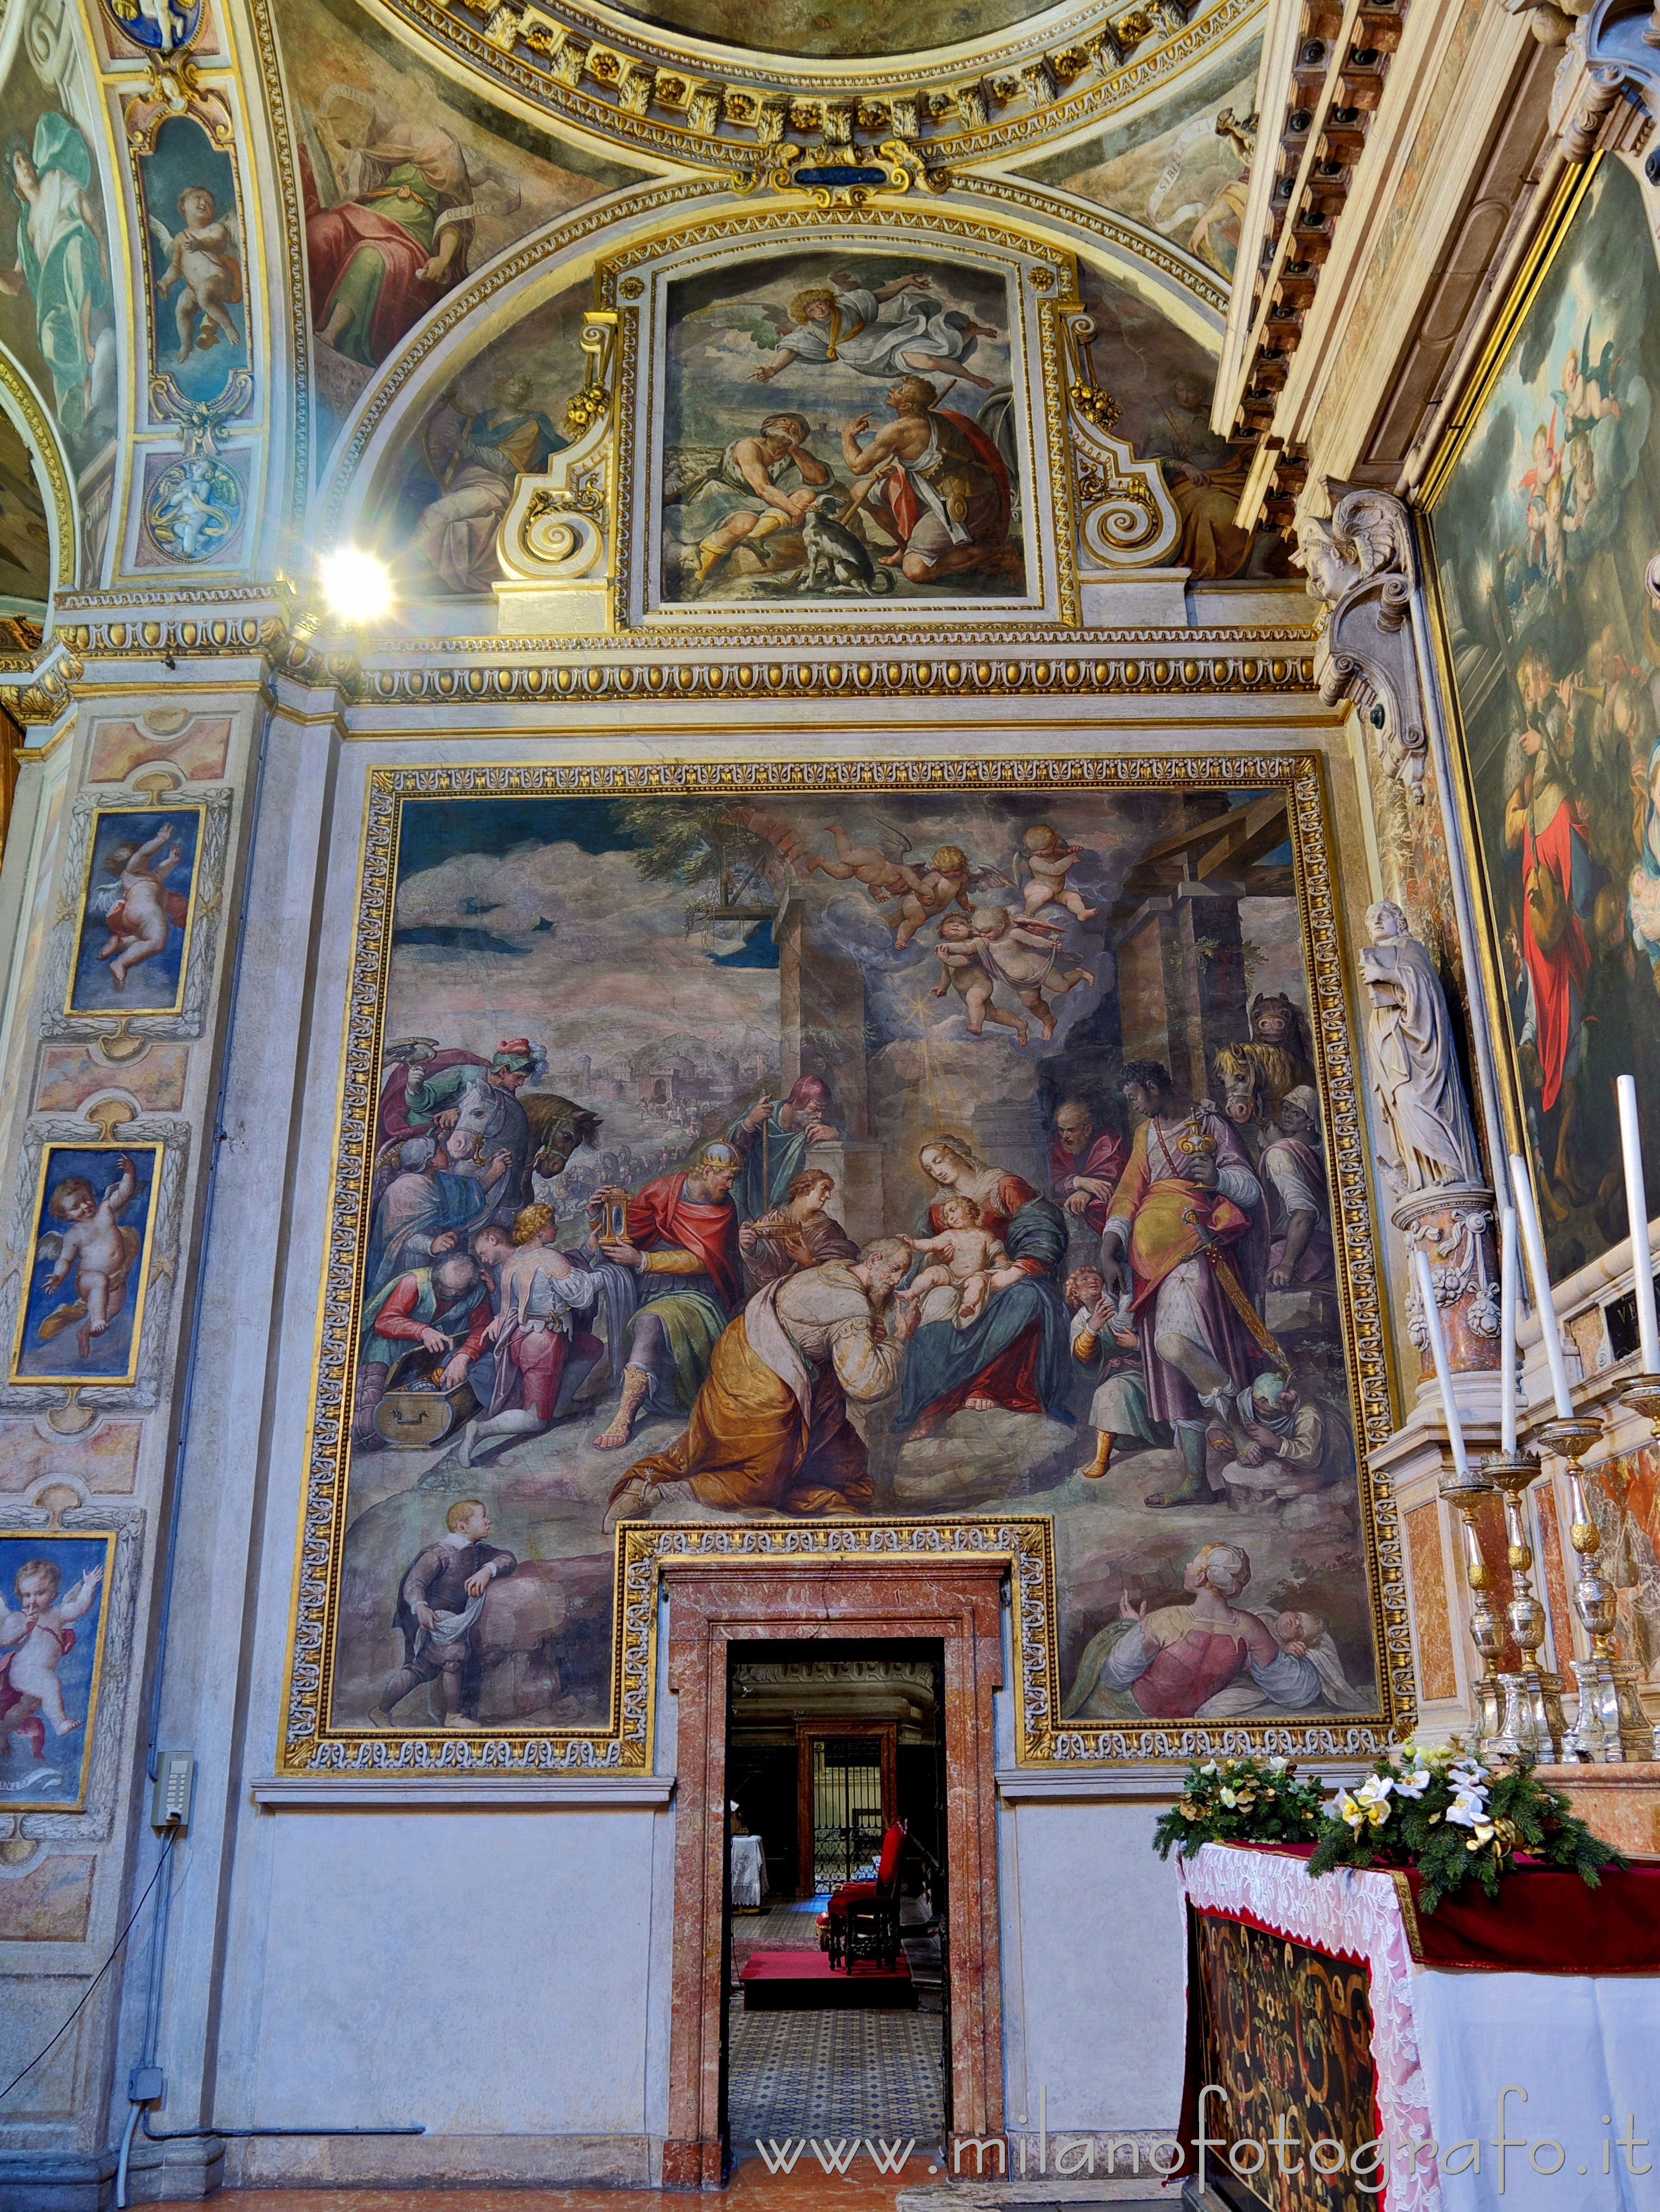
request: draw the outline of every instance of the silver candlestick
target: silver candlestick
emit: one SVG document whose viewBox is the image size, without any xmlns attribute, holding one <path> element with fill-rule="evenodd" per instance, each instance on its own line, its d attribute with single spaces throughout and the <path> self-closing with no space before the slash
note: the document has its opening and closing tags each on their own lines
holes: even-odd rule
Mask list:
<svg viewBox="0 0 1660 2212">
<path fill-rule="evenodd" d="M 1492 1603 L 1493 1573 L 1483 1552 L 1476 1517 L 1482 1499 L 1495 1494 L 1494 1485 L 1472 1466 L 1461 1476 L 1456 1466 L 1444 1472 L 1438 1483 L 1440 1496 L 1460 1514 L 1466 1580 L 1471 1595 L 1469 1632 L 1481 1662 L 1481 1670 L 1470 1685 L 1476 1709 L 1472 1747 L 1478 1755 L 1499 1735 L 1502 1725 L 1505 1693 L 1496 1664 L 1504 1645 L 1503 1625 Z"/>
<path fill-rule="evenodd" d="M 1541 1471 L 1536 1453 L 1487 1454 L 1480 1462 L 1484 1479 L 1505 1496 L 1508 1559 L 1512 1578 L 1511 1597 L 1506 1608 L 1512 1638 L 1523 1659 L 1517 1672 L 1499 1674 L 1505 1701 L 1501 1725 L 1487 1748 L 1497 1754 L 1554 1762 L 1560 1759 L 1565 1729 L 1560 1674 L 1541 1669 L 1538 1662 L 1546 1632 L 1546 1614 L 1529 1583 L 1534 1554 L 1523 1507 L 1523 1496 Z"/>
<path fill-rule="evenodd" d="M 1602 1535 L 1585 1493 L 1581 1461 L 1602 1431 L 1601 1421 L 1580 1417 L 1542 1424 L 1538 1434 L 1568 1460 L 1571 1510 L 1570 1540 L 1580 1560 L 1574 1605 L 1591 1643 L 1588 1656 L 1572 1661 L 1579 1692 L 1578 1713 L 1565 1741 L 1566 1754 L 1578 1760 L 1618 1763 L 1653 1758 L 1656 1732 L 1643 1713 L 1633 1668 L 1614 1656 L 1609 1640 L 1617 1619 L 1616 1595 L 1598 1568 Z M 1660 1418 L 1660 1377 L 1643 1376 L 1620 1396 L 1653 1424 Z"/>
</svg>

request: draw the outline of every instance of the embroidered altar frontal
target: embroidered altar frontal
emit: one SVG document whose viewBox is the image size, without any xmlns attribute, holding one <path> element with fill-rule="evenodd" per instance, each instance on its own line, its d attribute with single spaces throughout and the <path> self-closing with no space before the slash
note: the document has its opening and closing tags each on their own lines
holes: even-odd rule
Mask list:
<svg viewBox="0 0 1660 2212">
<path fill-rule="evenodd" d="M 1331 1956 L 1268 1929 L 1198 1911 L 1189 1905 L 1189 2071 L 1183 2115 L 1195 2119 L 1189 2134 L 1209 2133 L 1216 2139 L 1207 2178 L 1230 2204 L 1284 2212 L 1320 2212 L 1361 2201 L 1354 2175 L 1383 2171 L 1382 2154 L 1365 2149 L 1378 2135 L 1369 1967 L 1352 1959 Z"/>
<path fill-rule="evenodd" d="M 605 769 L 384 768 L 370 775 L 284 1745 L 285 1768 L 646 1766 L 651 1759 L 656 1575 L 672 1559 L 990 1551 L 1009 1559 L 1018 1630 L 1018 1756 L 1024 1761 L 1177 1760 L 1247 1743 L 1291 1752 L 1366 1753 L 1411 1717 L 1399 1586 L 1379 1570 L 1391 1509 L 1370 1492 L 1365 1454 L 1391 1426 L 1325 791 L 1315 756 Z"/>
</svg>

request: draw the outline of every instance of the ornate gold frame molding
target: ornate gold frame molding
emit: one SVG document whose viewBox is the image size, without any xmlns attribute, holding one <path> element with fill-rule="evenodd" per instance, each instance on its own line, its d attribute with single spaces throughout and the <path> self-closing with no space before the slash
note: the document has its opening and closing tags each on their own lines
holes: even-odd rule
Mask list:
<svg viewBox="0 0 1660 2212">
<path fill-rule="evenodd" d="M 1400 1540 L 1389 1482 L 1370 1473 L 1366 1456 L 1393 1433 L 1378 1268 L 1323 761 L 1316 752 L 1266 751 L 1188 757 L 706 762 L 525 766 L 421 764 L 371 770 L 345 1026 L 336 1168 L 322 1275 L 279 1773 L 377 1774 L 643 1769 L 651 1761 L 656 1563 L 669 1552 L 729 1560 L 812 1555 L 869 1558 L 903 1543 L 928 1550 L 1006 1544 L 1018 1579 L 1017 1756 L 1023 1764 L 1180 1760 L 1243 1745 L 1320 1757 L 1365 1755 L 1412 1724 L 1415 1696 Z M 1061 1726 L 1051 1526 L 1046 1516 L 632 1525 L 617 1532 L 611 1717 L 607 1726 L 544 1732 L 385 1730 L 332 1723 L 329 1705 L 348 1514 L 350 1419 L 368 1203 L 399 819 L 404 799 L 704 795 L 1068 790 L 1103 794 L 1208 786 L 1219 790 L 1282 789 L 1287 799 L 1316 1066 L 1335 1188 L 1346 1362 L 1356 1419 L 1360 1506 L 1382 1711 L 1377 1719 L 1115 1728 Z"/>
<path fill-rule="evenodd" d="M 1089 5 L 1034 19 L 1012 33 L 962 47 L 866 61 L 800 59 L 684 39 L 670 44 L 637 18 L 575 0 L 383 0 L 383 10 L 417 44 L 440 47 L 452 72 L 655 161 L 754 170 L 812 146 L 840 159 L 891 140 L 904 143 L 929 162 L 998 160 L 1104 118 L 1180 76 L 1264 4 L 1258 0 L 1147 0 L 1110 11 Z"/>
</svg>

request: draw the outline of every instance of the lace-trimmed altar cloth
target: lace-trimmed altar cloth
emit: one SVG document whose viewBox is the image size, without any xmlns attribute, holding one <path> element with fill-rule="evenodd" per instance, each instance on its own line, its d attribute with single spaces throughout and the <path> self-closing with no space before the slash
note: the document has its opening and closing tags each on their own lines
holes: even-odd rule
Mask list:
<svg viewBox="0 0 1660 2212">
<path fill-rule="evenodd" d="M 1379 2129 L 1389 2148 L 1387 2183 L 1371 2200 L 1389 2212 L 1660 2212 L 1660 2165 L 1651 2144 L 1660 2133 L 1651 2051 L 1660 2017 L 1660 1972 L 1577 1973 L 1507 1971 L 1476 1958 L 1475 1972 L 1422 1963 L 1426 1920 L 1401 1894 L 1402 1878 L 1388 1871 L 1342 1869 L 1311 1881 L 1304 1852 L 1211 1844 L 1178 1868 L 1184 1896 L 1194 1912 L 1242 1922 L 1367 1968 Z M 1189 2002 L 1189 2079 L 1182 2118 L 1187 2172 L 1193 2172 L 1200 2055 L 1192 2046 L 1197 2008 Z M 1660 1870 L 1634 1868 L 1632 1899 L 1645 1934 L 1650 1890 Z M 1614 1875 L 1587 1899 L 1626 1922 Z M 1225 2132 L 1219 2100 L 1210 2100 L 1211 2133 Z M 1508 2136 L 1501 2192 L 1497 2137 Z M 1509 2085 L 1528 2094 L 1510 2095 L 1500 2118 L 1500 2093 Z M 1324 2187 L 1355 2189 L 1354 2177 Z M 1513 1881 L 1543 1879 L 1524 1870 Z"/>
</svg>

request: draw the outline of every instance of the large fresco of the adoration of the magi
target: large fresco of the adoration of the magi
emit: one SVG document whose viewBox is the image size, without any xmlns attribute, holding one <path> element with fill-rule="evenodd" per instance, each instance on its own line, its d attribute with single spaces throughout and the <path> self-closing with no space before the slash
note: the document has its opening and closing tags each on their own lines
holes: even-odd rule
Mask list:
<svg viewBox="0 0 1660 2212">
<path fill-rule="evenodd" d="M 1536 1182 L 1553 1273 L 1571 1273 L 1626 1235 L 1613 1082 L 1628 1071 L 1648 1097 L 1660 1081 L 1660 634 L 1650 565 L 1660 551 L 1654 394 L 1660 383 L 1660 272 L 1637 180 L 1613 157 L 1599 167 L 1509 344 L 1433 510 L 1435 551 L 1503 1002 L 1508 1013 L 1520 1136 Z M 1660 1175 L 1655 1117 L 1650 1115 L 1648 1176 Z"/>
<path fill-rule="evenodd" d="M 980 792 L 566 796 L 487 770 L 433 798 L 376 775 L 369 850 L 394 853 L 391 914 L 367 876 L 363 929 L 390 933 L 359 1124 L 344 1131 L 339 1259 L 357 1271 L 353 1354 L 316 1414 L 321 1449 L 343 1447 L 344 1504 L 334 1499 L 327 1727 L 368 1732 L 603 1729 L 611 1706 L 613 1529 L 619 1522 L 769 1522 L 1011 1510 L 1053 1516 L 1059 1594 L 1058 1682 L 1068 1724 L 1135 1731 L 1152 1723 L 1320 1723 L 1380 1713 L 1374 1592 L 1341 1275 L 1365 1240 L 1336 1249 L 1298 877 L 1325 835 L 1314 768 L 1288 761 L 1269 789 L 1192 786 Z"/>
<path fill-rule="evenodd" d="M 928 255 L 836 251 L 769 255 L 673 284 L 667 314 L 665 446 L 660 495 L 660 597 L 666 602 L 810 600 L 845 606 L 896 597 L 951 601 L 1023 594 L 1026 586 L 1018 422 L 1024 404 L 1011 360 L 1019 348 L 1006 276 Z"/>
</svg>

